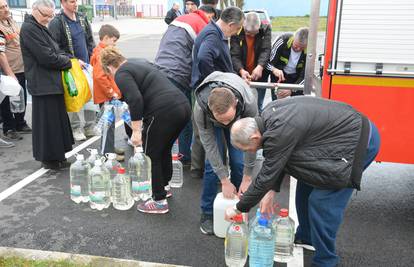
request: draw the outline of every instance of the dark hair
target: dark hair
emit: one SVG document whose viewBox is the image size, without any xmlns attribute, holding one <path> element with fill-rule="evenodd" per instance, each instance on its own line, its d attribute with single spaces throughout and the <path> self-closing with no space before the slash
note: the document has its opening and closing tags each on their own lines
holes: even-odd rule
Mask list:
<svg viewBox="0 0 414 267">
<path fill-rule="evenodd" d="M 113 26 L 108 24 L 104 24 L 106 25 L 102 25 L 100 29 L 98 35 L 99 33 L 99 39 L 102 40 L 103 40 L 104 37 L 107 36 L 110 38 L 114 37 L 118 39 L 120 38 L 120 34 L 118 30 Z"/>
<path fill-rule="evenodd" d="M 208 14 L 216 14 L 216 10 L 212 7 L 210 6 L 206 6 L 204 5 L 200 7 L 199 10 L 201 10 Z"/>
<path fill-rule="evenodd" d="M 231 6 L 227 8 L 222 11 L 220 18 L 222 21 L 228 24 L 230 23 L 241 24 L 244 17 L 244 14 L 240 8 Z"/>
<path fill-rule="evenodd" d="M 209 5 L 207 4 L 213 5 L 217 5 L 218 4 L 218 0 L 202 0 L 202 4 L 205 5 Z"/>
</svg>

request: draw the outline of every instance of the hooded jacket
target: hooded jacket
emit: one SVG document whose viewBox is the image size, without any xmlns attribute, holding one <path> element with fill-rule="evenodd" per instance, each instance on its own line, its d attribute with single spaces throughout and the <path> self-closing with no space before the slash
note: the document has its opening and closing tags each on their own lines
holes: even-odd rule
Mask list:
<svg viewBox="0 0 414 267">
<path fill-rule="evenodd" d="M 260 117 L 256 117 L 256 121 L 262 136 L 262 144 L 265 161 L 257 177 L 252 183 L 237 205 L 238 210 L 246 212 L 258 203 L 268 191 L 272 189 L 278 192 L 285 173 L 290 175 L 315 188 L 333 190 L 347 188 L 353 188 L 360 190 L 361 179 L 363 170 L 363 162 L 366 154 L 370 130 L 369 121 L 366 117 L 345 103 L 306 96 L 298 96 L 298 97 L 283 99 L 271 102 L 263 111 Z"/>
<path fill-rule="evenodd" d="M 194 106 L 194 119 L 199 130 L 200 138 L 206 153 L 207 158 L 212 166 L 213 170 L 219 178 L 228 177 L 229 173 L 228 169 L 223 162 L 215 138 L 214 127 L 229 127 L 232 125 L 224 126 L 217 122 L 208 107 L 208 98 L 212 90 L 217 87 L 225 87 L 231 90 L 235 95 L 238 101 L 236 109 L 236 119 L 240 118 L 256 116 L 258 113 L 256 99 L 252 92 L 251 88 L 246 84 L 244 80 L 235 74 L 231 73 L 224 73 L 216 71 L 211 74 L 196 88 L 195 93 L 196 102 Z M 251 176 L 256 157 L 256 153 L 244 153 L 244 174 Z"/>
</svg>

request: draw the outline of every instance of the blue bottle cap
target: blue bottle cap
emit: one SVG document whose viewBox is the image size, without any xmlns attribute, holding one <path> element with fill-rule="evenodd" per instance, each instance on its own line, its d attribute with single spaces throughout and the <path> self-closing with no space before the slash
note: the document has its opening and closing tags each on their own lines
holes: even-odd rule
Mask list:
<svg viewBox="0 0 414 267">
<path fill-rule="evenodd" d="M 258 222 L 259 225 L 262 226 L 267 226 L 268 224 L 268 220 L 266 218 L 260 217 L 259 221 Z"/>
</svg>

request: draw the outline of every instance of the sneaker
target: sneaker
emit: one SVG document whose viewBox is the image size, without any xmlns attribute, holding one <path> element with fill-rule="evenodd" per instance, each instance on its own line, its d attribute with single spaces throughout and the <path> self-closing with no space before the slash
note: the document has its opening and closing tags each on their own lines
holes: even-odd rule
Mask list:
<svg viewBox="0 0 414 267">
<path fill-rule="evenodd" d="M 97 133 L 97 131 L 92 127 L 88 127 L 90 128 L 86 128 L 84 131 L 85 133 L 85 137 L 88 138 L 96 136 L 98 136 L 101 134 Z"/>
<path fill-rule="evenodd" d="M 1 138 L 0 139 L 0 148 L 10 148 L 15 146 L 15 144 L 11 142 L 9 142 Z"/>
<path fill-rule="evenodd" d="M 213 215 L 207 214 L 203 214 L 201 215 L 200 224 L 200 229 L 202 233 L 208 235 L 212 235 L 214 234 L 213 227 Z"/>
<path fill-rule="evenodd" d="M 22 127 L 20 128 L 17 128 L 17 132 L 21 134 L 28 134 L 32 133 L 32 130 L 27 124 Z"/>
<path fill-rule="evenodd" d="M 116 160 L 119 162 L 123 162 L 125 160 L 125 156 L 124 155 L 120 155 L 118 153 L 116 156 Z"/>
<path fill-rule="evenodd" d="M 299 239 L 295 239 L 294 242 L 295 246 L 299 247 L 303 247 L 301 248 L 312 251 L 315 251 L 315 249 L 310 243 Z"/>
<path fill-rule="evenodd" d="M 168 212 L 169 211 L 167 199 L 157 201 L 150 199 L 145 202 L 137 205 L 137 210 L 144 213 L 155 214 L 164 214 Z"/>
<path fill-rule="evenodd" d="M 166 185 L 168 186 L 165 186 L 166 196 L 166 198 L 171 198 L 172 197 L 172 193 L 170 185 Z"/>
<path fill-rule="evenodd" d="M 124 155 L 125 154 L 125 150 L 118 148 L 114 148 L 114 153 L 116 153 L 118 155 Z"/>
<path fill-rule="evenodd" d="M 4 139 L 8 141 L 15 141 L 22 140 L 23 138 L 22 136 L 15 131 L 13 130 L 9 130 L 3 134 Z"/>
<path fill-rule="evenodd" d="M 87 139 L 85 135 L 82 131 L 81 129 L 75 129 L 77 130 L 73 130 L 73 136 L 76 142 L 77 141 L 83 141 Z"/>
</svg>

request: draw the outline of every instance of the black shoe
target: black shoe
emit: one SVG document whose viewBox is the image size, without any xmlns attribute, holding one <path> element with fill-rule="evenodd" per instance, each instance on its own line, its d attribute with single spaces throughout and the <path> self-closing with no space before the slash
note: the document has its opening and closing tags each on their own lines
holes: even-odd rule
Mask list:
<svg viewBox="0 0 414 267">
<path fill-rule="evenodd" d="M 200 229 L 202 233 L 208 235 L 212 235 L 214 234 L 213 227 L 213 215 L 206 214 L 202 214 L 201 216 L 200 223 Z"/>
<path fill-rule="evenodd" d="M 307 242 L 299 239 L 295 239 L 294 242 L 295 245 L 299 247 L 303 247 L 301 248 L 311 251 L 315 251 L 315 249 L 310 242 Z"/>
<path fill-rule="evenodd" d="M 26 124 L 22 127 L 18 127 L 17 130 L 17 132 L 21 134 L 28 134 L 32 133 L 32 129 Z"/>
<path fill-rule="evenodd" d="M 23 138 L 22 136 L 15 131 L 13 130 L 8 130 L 7 132 L 3 134 L 4 139 L 10 141 L 15 141 L 22 140 Z"/>
<path fill-rule="evenodd" d="M 71 164 L 67 161 L 66 160 L 64 161 L 43 161 L 41 165 L 42 167 L 46 169 L 57 170 L 61 170 L 69 168 Z"/>
<path fill-rule="evenodd" d="M 199 169 L 193 169 L 190 171 L 190 175 L 192 179 L 202 179 L 204 174 L 204 171 Z"/>
</svg>

